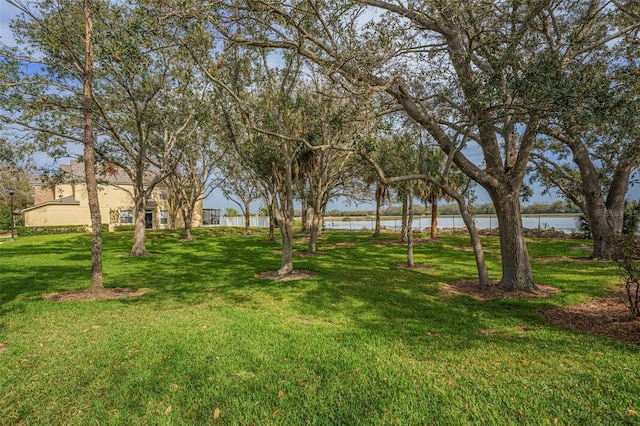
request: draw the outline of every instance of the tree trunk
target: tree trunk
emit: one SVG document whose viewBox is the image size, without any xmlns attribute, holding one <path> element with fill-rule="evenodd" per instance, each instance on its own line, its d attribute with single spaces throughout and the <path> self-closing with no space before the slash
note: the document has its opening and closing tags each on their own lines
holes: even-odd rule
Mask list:
<svg viewBox="0 0 640 426">
<path fill-rule="evenodd" d="M 311 219 L 310 228 L 310 233 L 308 253 L 317 253 L 317 239 L 322 235 L 322 231 L 323 215 L 315 211 Z"/>
<path fill-rule="evenodd" d="M 437 237 L 437 228 L 438 224 L 437 220 L 438 214 L 438 199 L 437 197 L 433 197 L 431 201 L 431 217 L 430 238 L 434 241 Z"/>
<path fill-rule="evenodd" d="M 520 290 L 532 292 L 537 289 L 533 277 L 521 219 L 519 196 L 518 191 L 504 192 L 494 188 L 487 188 L 495 207 L 500 231 L 502 270 L 501 286 L 510 290 Z"/>
<path fill-rule="evenodd" d="M 148 254 L 145 244 L 145 233 L 146 195 L 138 190 L 136 190 L 134 196 L 135 211 L 134 214 L 134 239 L 133 246 L 129 255 L 132 256 L 144 256 Z"/>
<path fill-rule="evenodd" d="M 308 249 L 308 253 L 312 253 L 313 254 L 317 252 L 317 248 L 316 246 L 318 234 L 318 227 L 317 222 L 314 217 L 310 226 L 309 245 Z"/>
<path fill-rule="evenodd" d="M 381 216 L 382 192 L 382 187 L 379 183 L 376 187 L 375 196 L 376 205 L 375 216 L 375 224 L 374 237 L 379 237 L 381 234 Z"/>
<path fill-rule="evenodd" d="M 84 162 L 87 191 L 92 230 L 91 249 L 91 276 L 88 291 L 93 292 L 103 291 L 102 242 L 102 223 L 98 196 L 95 163 L 95 141 L 93 119 L 93 103 L 92 90 L 93 68 L 93 33 L 92 2 L 85 0 L 84 9 L 86 21 L 85 32 L 85 48 L 86 54 L 83 81 L 83 93 L 84 103 L 83 107 L 84 123 Z"/>
<path fill-rule="evenodd" d="M 270 242 L 274 242 L 275 240 L 275 223 L 273 215 L 270 215 L 269 218 L 269 228 L 268 241 Z"/>
<path fill-rule="evenodd" d="M 612 254 L 612 242 L 615 237 L 622 234 L 624 212 L 623 208 L 618 211 L 612 211 L 608 209 L 602 203 L 596 203 L 600 205 L 593 206 L 587 210 L 586 215 L 589 222 L 590 229 L 593 240 L 593 250 L 591 258 L 596 259 L 610 259 Z"/>
<path fill-rule="evenodd" d="M 293 270 L 293 239 L 294 235 L 293 230 L 294 213 L 293 198 L 294 179 L 293 174 L 293 157 L 286 141 L 283 139 L 281 143 L 282 152 L 286 152 L 289 154 L 285 166 L 283 187 L 278 188 L 276 202 L 280 204 L 274 208 L 281 233 L 282 245 L 282 256 L 281 267 L 277 272 L 277 276 L 281 277 L 290 274 Z"/>
<path fill-rule="evenodd" d="M 183 241 L 190 242 L 194 240 L 192 233 L 192 226 L 193 208 L 187 208 L 182 210 L 182 214 L 184 223 L 184 232 Z"/>
<path fill-rule="evenodd" d="M 470 234 L 479 281 L 479 286 L 489 286 L 490 284 L 487 268 L 482 245 L 478 231 L 475 225 L 474 219 L 466 204 L 463 197 L 461 196 L 455 198 L 458 204 L 464 222 Z"/>
<path fill-rule="evenodd" d="M 413 192 L 411 189 L 408 196 L 408 207 L 407 228 L 407 267 L 411 268 L 415 267 L 414 258 L 414 247 L 412 227 L 413 219 Z"/>
<path fill-rule="evenodd" d="M 598 172 L 585 145 L 578 140 L 568 144 L 573 154 L 573 158 L 580 172 L 582 191 L 584 195 L 584 213 L 588 220 L 593 240 L 593 252 L 591 257 L 597 259 L 611 259 L 611 243 L 613 238 L 622 234 L 624 219 L 624 208 L 628 182 L 633 166 L 620 163 L 616 169 L 609 185 L 609 192 L 606 202 L 602 189 Z"/>
<path fill-rule="evenodd" d="M 301 196 L 301 233 L 305 233 L 309 232 L 310 228 L 309 220 L 308 215 L 308 207 L 307 209 L 308 202 L 305 196 Z"/>
<path fill-rule="evenodd" d="M 328 191 L 324 191 L 321 182 L 316 189 L 310 191 L 309 213 L 308 218 L 310 235 L 308 253 L 317 253 L 317 247 L 316 247 L 318 238 L 322 235 L 322 226 L 324 218 L 326 201 L 325 203 L 325 197 Z"/>
<path fill-rule="evenodd" d="M 316 219 L 319 213 L 317 211 L 317 207 L 313 206 L 311 206 L 307 208 L 307 215 L 308 215 L 307 219 L 308 223 L 307 227 L 307 231 L 310 231 L 311 227 Z"/>
<path fill-rule="evenodd" d="M 324 234 L 324 220 L 326 216 L 326 204 L 324 204 L 321 208 L 320 212 L 317 213 L 317 225 L 316 223 L 317 231 L 317 237 L 319 238 L 323 236 Z"/>
<path fill-rule="evenodd" d="M 407 220 L 408 216 L 407 201 L 407 196 L 403 196 L 402 205 L 401 231 L 401 242 L 407 242 Z"/>
<path fill-rule="evenodd" d="M 250 211 L 250 203 L 245 201 L 244 204 L 244 214 L 245 224 L 244 235 L 251 235 L 251 227 L 250 218 L 251 220 Z"/>
<path fill-rule="evenodd" d="M 281 267 L 277 272 L 277 276 L 285 276 L 293 272 L 293 221 L 284 214 L 278 221 L 281 233 L 282 247 L 282 254 Z"/>
<path fill-rule="evenodd" d="M 273 203 L 267 195 L 265 201 L 269 219 L 269 230 L 267 242 L 275 242 L 275 231 L 276 223 Z"/>
<path fill-rule="evenodd" d="M 168 201 L 169 207 L 168 205 L 169 217 L 169 227 L 172 229 L 176 229 L 177 225 L 178 215 L 182 214 L 178 211 L 181 210 L 174 205 L 179 203 L 175 202 Z"/>
</svg>

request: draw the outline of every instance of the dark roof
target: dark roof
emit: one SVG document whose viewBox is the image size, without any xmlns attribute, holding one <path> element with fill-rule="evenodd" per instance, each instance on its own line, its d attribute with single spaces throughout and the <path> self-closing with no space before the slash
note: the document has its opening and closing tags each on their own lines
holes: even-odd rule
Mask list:
<svg viewBox="0 0 640 426">
<path fill-rule="evenodd" d="M 132 185 L 133 183 L 128 174 L 121 168 L 111 163 L 102 163 L 96 165 L 97 178 L 99 184 L 121 185 Z M 85 167 L 84 162 L 80 162 L 72 159 L 69 164 L 61 164 L 59 168 L 62 175 L 62 183 L 68 183 L 85 182 Z M 36 185 L 46 183 L 44 179 L 40 176 L 35 176 L 32 180 L 32 184 Z M 145 173 L 144 182 L 146 186 L 152 181 L 153 173 Z"/>
<path fill-rule="evenodd" d="M 22 212 L 31 210 L 39 208 L 46 205 L 80 205 L 80 202 L 76 200 L 74 196 L 68 196 L 66 197 L 44 202 L 24 209 L 23 208 Z"/>
<path fill-rule="evenodd" d="M 124 170 L 114 165 L 108 164 L 101 164 L 96 166 L 97 177 L 99 182 L 103 183 L 118 184 L 132 184 L 131 180 Z M 60 165 L 60 170 L 63 174 L 65 181 L 76 182 L 85 182 L 85 167 L 84 162 L 80 162 L 72 160 L 69 165 Z"/>
</svg>

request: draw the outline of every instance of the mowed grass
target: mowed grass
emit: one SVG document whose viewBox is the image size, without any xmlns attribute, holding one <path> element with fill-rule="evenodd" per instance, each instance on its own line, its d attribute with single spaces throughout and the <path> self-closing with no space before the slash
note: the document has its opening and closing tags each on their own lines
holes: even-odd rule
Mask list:
<svg viewBox="0 0 640 426">
<path fill-rule="evenodd" d="M 43 294 L 86 287 L 90 265 L 90 235 L 27 237 L 0 243 L 0 343 L 7 344 L 0 356 L 0 424 L 125 424 L 316 425 L 601 424 L 640 424 L 640 354 L 637 346 L 548 325 L 535 311 L 580 302 L 605 294 L 618 280 L 616 270 L 605 262 L 573 261 L 535 262 L 538 258 L 586 256 L 589 252 L 572 249 L 578 241 L 528 240 L 536 282 L 560 287 L 563 291 L 548 299 L 479 301 L 466 296 L 442 297 L 437 290 L 447 282 L 475 277 L 473 256 L 466 236 L 443 236 L 440 242 L 419 244 L 415 249 L 416 262 L 437 266 L 423 271 L 397 269 L 395 265 L 405 260 L 405 246 L 396 243 L 397 233 L 373 239 L 368 233 L 329 232 L 319 243 L 320 256 L 295 258 L 295 268 L 317 271 L 319 276 L 290 283 L 256 279 L 255 274 L 279 268 L 278 243 L 265 243 L 265 235 L 241 236 L 239 229 L 196 229 L 197 242 L 182 243 L 177 232 L 148 232 L 147 248 L 155 254 L 144 258 L 127 258 L 131 243 L 131 233 L 107 233 L 104 240 L 105 286 L 150 289 L 140 298 L 95 302 L 53 302 L 40 298 Z M 499 245 L 495 236 L 483 239 L 492 278 L 499 278 Z M 305 250 L 305 239 L 301 235 L 295 249 Z"/>
</svg>

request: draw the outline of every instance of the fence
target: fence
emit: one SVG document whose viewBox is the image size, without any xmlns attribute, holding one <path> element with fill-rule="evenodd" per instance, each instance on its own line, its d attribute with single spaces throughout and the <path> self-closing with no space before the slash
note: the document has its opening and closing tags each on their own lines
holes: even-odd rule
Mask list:
<svg viewBox="0 0 640 426">
<path fill-rule="evenodd" d="M 244 216 L 230 217 L 226 216 L 222 216 L 220 219 L 220 226 L 239 227 L 245 227 L 245 220 Z M 269 218 L 261 216 L 250 216 L 250 226 L 257 228 L 269 228 Z"/>
<path fill-rule="evenodd" d="M 534 229 L 541 231 L 553 228 L 553 229 L 569 233 L 575 232 L 577 227 L 576 220 L 576 216 L 554 216 L 532 215 L 522 217 L 522 223 L 525 228 Z M 373 229 L 375 225 L 374 219 L 371 216 L 366 218 L 332 218 L 325 220 L 324 226 L 328 229 L 359 231 L 365 229 Z M 438 217 L 438 229 L 457 228 L 464 228 L 465 226 L 461 216 L 454 216 L 444 215 Z M 477 216 L 474 220 L 477 228 L 491 230 L 498 227 L 498 222 L 496 216 Z M 381 224 L 385 229 L 397 231 L 401 229 L 402 223 L 400 218 L 382 220 Z M 413 218 L 413 230 L 421 230 L 430 226 L 430 217 L 421 217 Z"/>
<path fill-rule="evenodd" d="M 553 216 L 532 215 L 523 217 L 523 227 L 532 229 L 545 230 L 552 228 L 569 233 L 575 232 L 577 227 L 576 222 L 576 216 Z M 372 217 L 362 218 L 327 218 L 324 223 L 324 229 L 348 230 L 357 231 L 366 229 L 370 230 L 374 228 L 375 224 Z M 460 216 L 439 216 L 438 221 L 438 229 L 453 228 L 462 228 L 466 226 Z M 475 218 L 477 229 L 495 229 L 498 225 L 496 216 L 479 216 Z M 245 220 L 244 216 L 233 217 L 221 216 L 220 221 L 220 226 L 245 227 Z M 250 226 L 257 228 L 269 228 L 269 218 L 262 216 L 250 216 Z M 413 223 L 413 228 L 419 230 L 430 226 L 430 217 L 415 217 Z M 401 230 L 401 219 L 394 219 L 381 221 L 381 225 L 389 230 Z"/>
</svg>

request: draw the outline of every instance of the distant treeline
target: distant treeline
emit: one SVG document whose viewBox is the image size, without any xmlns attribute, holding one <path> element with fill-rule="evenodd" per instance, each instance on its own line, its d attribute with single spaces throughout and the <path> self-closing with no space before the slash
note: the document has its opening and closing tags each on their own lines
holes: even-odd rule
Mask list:
<svg viewBox="0 0 640 426">
<path fill-rule="evenodd" d="M 567 205 L 567 203 L 561 201 L 557 201 L 552 203 L 538 203 L 522 206 L 522 214 L 552 214 L 575 213 L 580 213 L 579 207 L 572 205 Z M 336 217 L 345 217 L 374 216 L 376 211 L 370 210 L 357 210 L 351 211 L 331 210 L 326 213 L 327 216 Z M 438 215 L 460 215 L 459 209 L 457 204 L 446 204 L 438 207 Z M 383 216 L 402 216 L 402 206 L 398 205 L 396 206 L 391 206 L 380 209 Z M 495 214 L 495 207 L 490 203 L 485 203 L 474 207 L 475 214 Z M 430 207 L 419 206 L 414 208 L 414 215 L 430 215 L 431 211 Z M 300 213 L 296 211 L 296 216 Z"/>
</svg>

